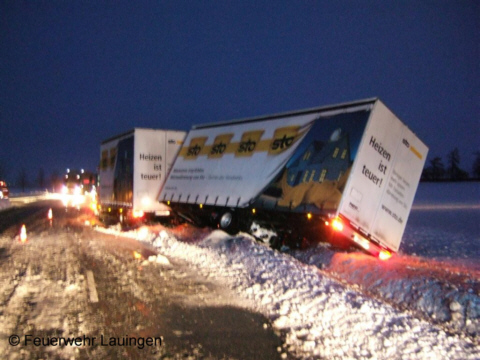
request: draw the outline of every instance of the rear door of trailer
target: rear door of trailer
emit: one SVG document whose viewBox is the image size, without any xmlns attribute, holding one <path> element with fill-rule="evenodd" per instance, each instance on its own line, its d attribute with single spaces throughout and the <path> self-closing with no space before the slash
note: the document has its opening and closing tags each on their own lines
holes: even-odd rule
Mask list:
<svg viewBox="0 0 480 360">
<path fill-rule="evenodd" d="M 341 202 L 338 213 L 346 218 L 356 227 L 382 245 L 394 251 L 398 251 L 428 151 L 428 149 L 409 128 L 400 121 L 381 101 L 377 100 L 370 116 Z"/>
</svg>

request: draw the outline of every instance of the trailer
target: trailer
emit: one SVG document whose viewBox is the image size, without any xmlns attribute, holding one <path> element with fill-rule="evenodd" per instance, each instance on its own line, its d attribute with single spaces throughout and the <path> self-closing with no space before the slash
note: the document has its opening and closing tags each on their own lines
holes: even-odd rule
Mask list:
<svg viewBox="0 0 480 360">
<path fill-rule="evenodd" d="M 270 227 L 278 234 L 272 241 L 275 248 L 283 244 L 304 246 L 311 242 L 326 241 L 339 246 L 354 245 L 376 256 L 386 258 L 393 252 L 398 251 L 428 150 L 421 140 L 378 99 L 374 98 L 359 101 L 292 112 L 213 124 L 195 126 L 190 130 L 161 191 L 159 200 L 165 202 L 185 218 L 197 224 L 217 227 L 232 233 L 242 230 L 249 231 L 252 222 Z"/>
<path fill-rule="evenodd" d="M 98 203 L 100 218 L 107 222 L 129 223 L 147 218 L 170 215 L 170 208 L 164 204 L 157 202 L 160 187 L 166 179 L 166 175 L 183 143 L 186 132 L 179 131 L 135 128 L 130 131 L 108 139 L 102 142 L 100 148 L 100 162 L 98 176 Z"/>
</svg>

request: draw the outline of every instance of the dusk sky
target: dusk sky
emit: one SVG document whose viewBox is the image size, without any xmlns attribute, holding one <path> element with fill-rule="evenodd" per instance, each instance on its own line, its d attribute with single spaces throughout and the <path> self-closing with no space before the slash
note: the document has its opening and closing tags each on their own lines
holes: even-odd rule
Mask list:
<svg viewBox="0 0 480 360">
<path fill-rule="evenodd" d="M 52 172 L 63 173 L 67 167 L 95 170 L 99 162 L 101 141 L 136 127 L 188 130 L 192 125 L 243 118 L 378 97 L 430 147 L 429 159 L 440 155 L 446 164 L 446 154 L 458 146 L 460 152 L 462 169 L 471 171 L 475 152 L 480 150 L 480 1 L 474 1 L 192 1 L 33 1 L 0 0 L 0 170 L 7 180 L 14 181 L 23 167 L 33 183 L 42 167 L 48 178 Z"/>
</svg>

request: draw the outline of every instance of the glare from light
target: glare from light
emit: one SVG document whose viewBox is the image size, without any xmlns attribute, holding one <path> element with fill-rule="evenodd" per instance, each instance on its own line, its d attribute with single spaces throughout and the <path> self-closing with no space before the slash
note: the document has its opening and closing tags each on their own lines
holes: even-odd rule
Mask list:
<svg viewBox="0 0 480 360">
<path fill-rule="evenodd" d="M 140 228 L 137 234 L 137 239 L 142 240 L 146 240 L 148 238 L 149 234 L 149 229 L 147 227 L 144 227 Z"/>
</svg>

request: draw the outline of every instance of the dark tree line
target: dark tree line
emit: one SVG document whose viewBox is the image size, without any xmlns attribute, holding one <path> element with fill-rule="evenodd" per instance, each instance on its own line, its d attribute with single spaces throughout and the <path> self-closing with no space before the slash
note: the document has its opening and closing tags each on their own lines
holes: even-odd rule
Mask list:
<svg viewBox="0 0 480 360">
<path fill-rule="evenodd" d="M 58 189 L 62 182 L 62 179 L 59 174 L 55 171 L 48 177 L 45 173 L 44 169 L 40 168 L 36 174 L 30 174 L 22 167 L 17 170 L 16 174 L 12 174 L 13 177 L 7 175 L 12 172 L 7 171 L 0 163 L 0 180 L 7 181 L 8 186 L 11 188 L 15 187 L 24 191 L 29 188 L 48 189 Z"/>
<path fill-rule="evenodd" d="M 456 148 L 448 153 L 446 159 L 446 163 L 445 165 L 441 157 L 435 157 L 427 163 L 422 174 L 422 181 L 463 181 L 471 179 L 475 179 L 480 180 L 480 152 L 475 153 L 476 158 L 475 159 L 472 168 L 472 178 L 467 170 L 466 171 L 460 167 L 460 162 L 461 162 L 459 149 Z"/>
</svg>

